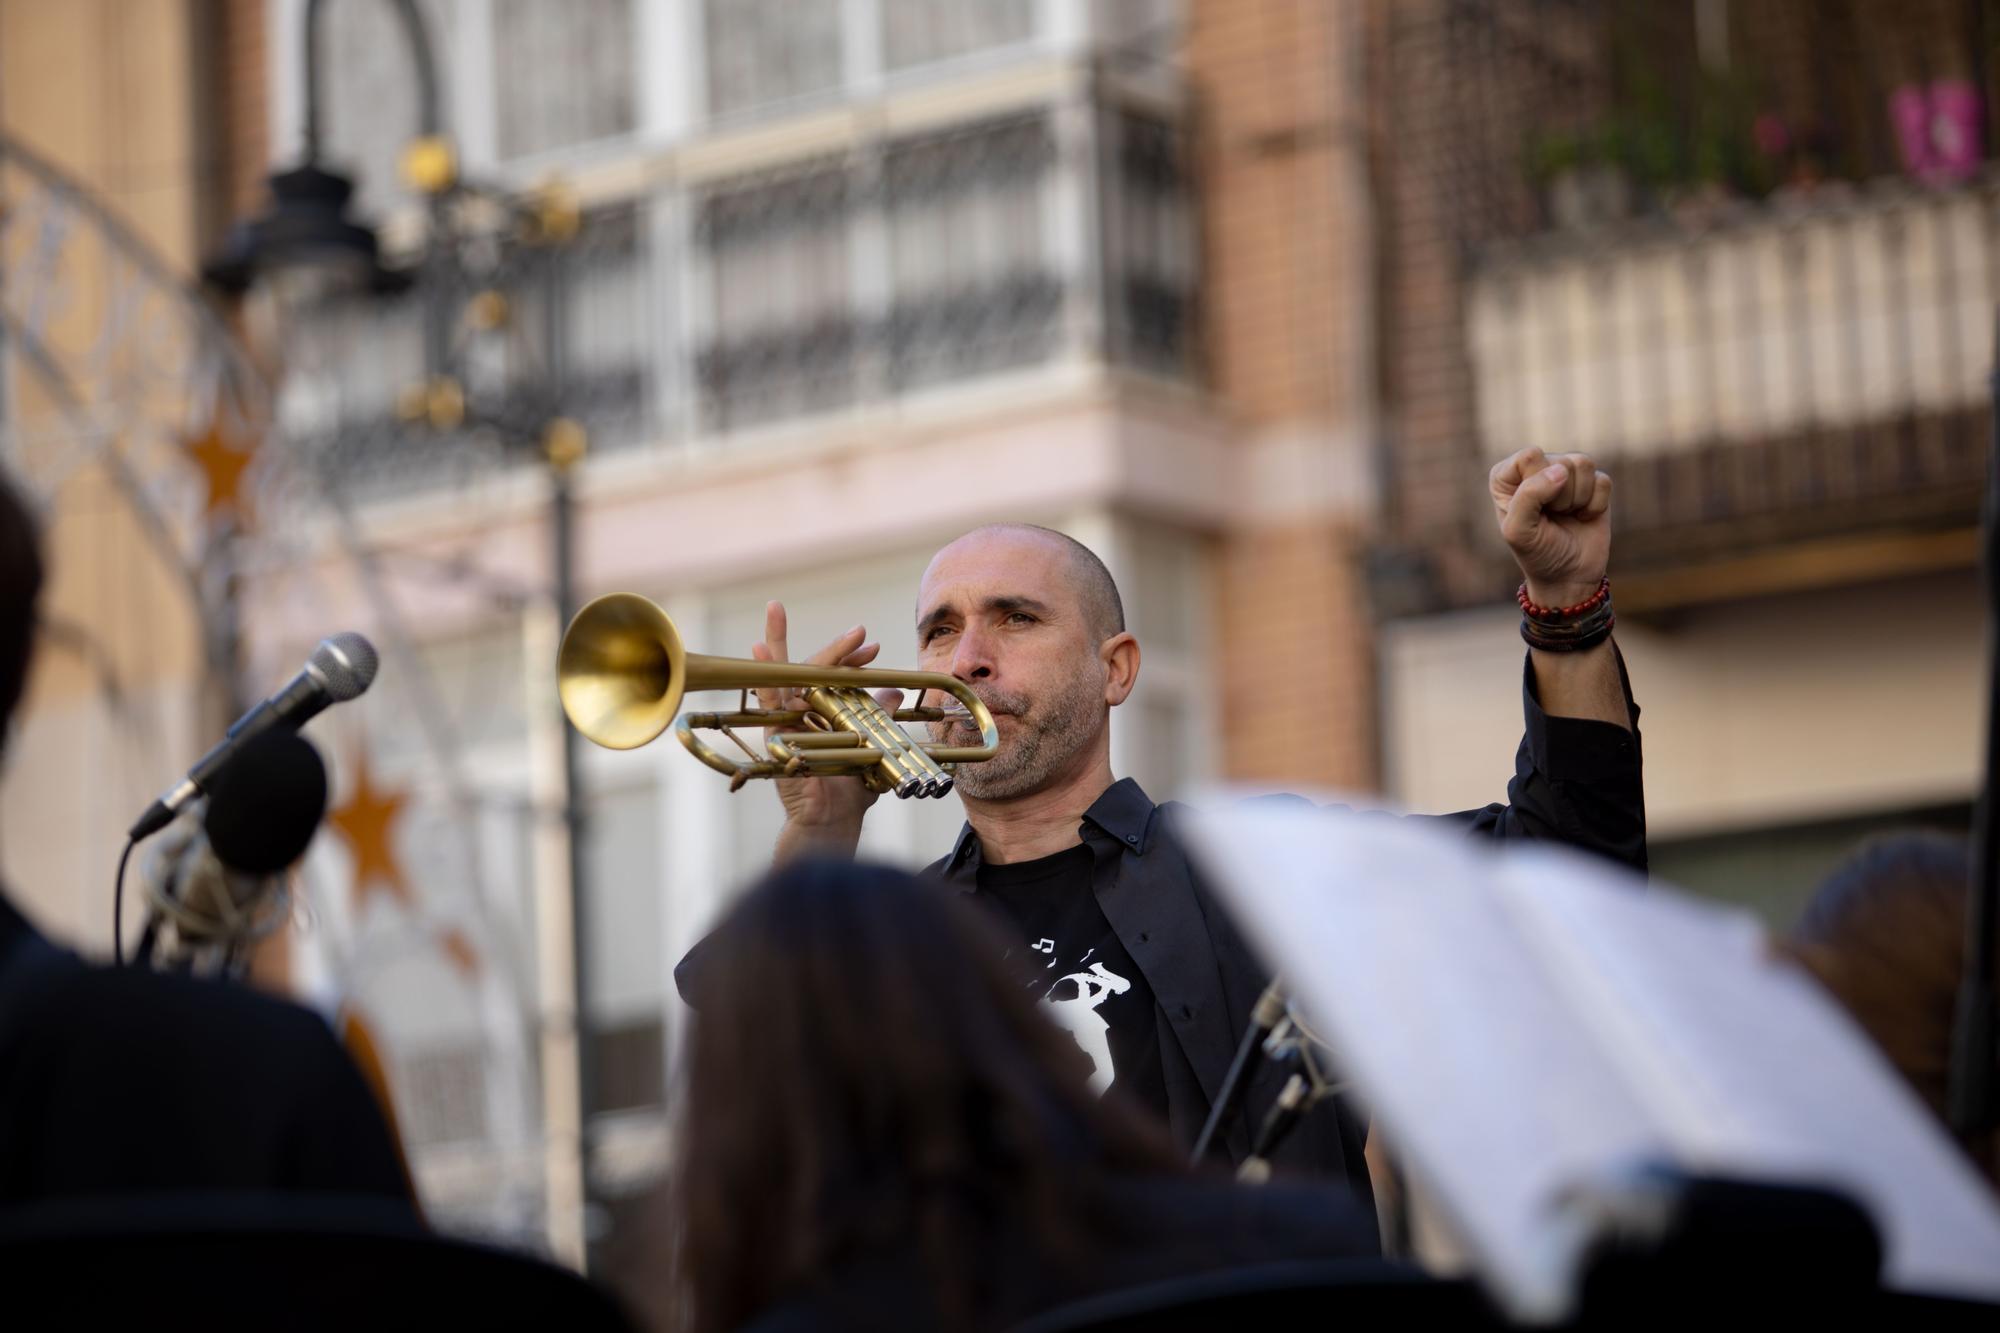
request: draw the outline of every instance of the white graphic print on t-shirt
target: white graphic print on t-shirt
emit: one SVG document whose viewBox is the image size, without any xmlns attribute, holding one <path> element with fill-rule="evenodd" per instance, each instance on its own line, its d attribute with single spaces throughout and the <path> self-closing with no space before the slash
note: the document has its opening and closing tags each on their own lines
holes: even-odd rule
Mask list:
<svg viewBox="0 0 2000 1333">
<path fill-rule="evenodd" d="M 1071 973 L 1061 977 L 1043 998 L 1043 1003 L 1057 1023 L 1067 1029 L 1093 1064 L 1090 1087 L 1100 1095 L 1114 1083 L 1115 1073 L 1108 1038 L 1109 1025 L 1096 1011 L 1109 994 L 1125 994 L 1131 987 L 1130 981 L 1111 972 L 1100 962 L 1091 964 L 1088 972 Z M 1066 983 L 1074 985 L 1074 994 L 1058 997 L 1058 993 L 1065 990 Z"/>
</svg>

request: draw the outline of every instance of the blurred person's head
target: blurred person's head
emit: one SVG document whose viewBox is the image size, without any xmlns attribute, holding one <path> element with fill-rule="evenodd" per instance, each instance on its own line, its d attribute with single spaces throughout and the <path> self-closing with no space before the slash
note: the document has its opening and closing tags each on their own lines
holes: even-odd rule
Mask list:
<svg viewBox="0 0 2000 1333">
<path fill-rule="evenodd" d="M 1130 695 L 1139 667 L 1139 645 L 1126 628 L 1116 585 L 1100 558 L 1065 534 L 1032 525 L 1008 523 L 980 527 L 945 546 L 932 559 L 920 583 L 916 613 L 921 667 L 964 680 L 994 713 L 1000 736 L 1000 754 L 985 763 L 960 767 L 955 774 L 957 791 L 973 801 L 1005 801 L 1043 791 L 1109 763 L 1109 711 Z M 963 724 L 932 724 L 933 738 L 971 743 Z"/>
<path fill-rule="evenodd" d="M 1965 839 L 1937 833 L 1909 832 L 1867 840 L 1828 875 L 1816 889 L 1787 941 L 1787 951 L 1800 961 L 1853 1018 L 1940 1120 L 1946 1119 L 1953 1028 L 1965 959 L 1965 940 L 1971 864 Z M 1996 1170 L 1995 1143 L 1966 1145 L 1989 1178 Z"/>
<path fill-rule="evenodd" d="M 33 651 L 38 603 L 44 576 L 39 527 L 11 479 L 0 472 L 0 747 L 4 747 L 7 732 L 25 689 Z"/>
<path fill-rule="evenodd" d="M 902 1251 L 927 1267 L 943 1309 L 970 1323 L 997 1298 L 982 1267 L 997 1236 L 1028 1237 L 1058 1256 L 1075 1257 L 1087 1240 L 1093 1184 L 1114 1172 L 1176 1171 L 1180 1162 L 1163 1134 L 1117 1098 L 1098 1099 L 1074 1042 L 1038 1012 L 978 909 L 951 891 L 886 868 L 806 860 L 779 869 L 750 891 L 719 928 L 697 979 L 675 1172 L 669 1190 L 679 1293 L 698 1330 L 730 1328 L 844 1264 Z"/>
</svg>

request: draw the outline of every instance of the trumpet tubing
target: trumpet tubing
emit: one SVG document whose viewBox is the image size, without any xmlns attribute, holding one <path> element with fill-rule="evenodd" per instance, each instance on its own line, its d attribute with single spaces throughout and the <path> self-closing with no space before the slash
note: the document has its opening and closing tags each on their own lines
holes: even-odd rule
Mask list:
<svg viewBox="0 0 2000 1333">
<path fill-rule="evenodd" d="M 654 603 L 633 593 L 602 596 L 581 609 L 566 631 L 559 652 L 558 687 L 565 714 L 583 736 L 607 748 L 628 749 L 646 745 L 672 725 L 683 745 L 703 763 L 732 778 L 732 790 L 753 778 L 855 775 L 873 790 L 905 797 L 941 797 L 952 788 L 951 766 L 988 760 L 997 752 L 998 731 L 983 701 L 958 679 L 938 673 L 769 662 L 688 653 L 670 618 Z M 979 731 L 979 745 L 954 745 L 911 738 L 900 723 L 954 721 Z M 734 710 L 681 713 L 686 693 L 737 689 L 741 696 Z M 758 689 L 802 692 L 805 708 L 751 708 L 748 695 Z M 869 691 L 882 688 L 914 689 L 918 706 L 890 712 Z M 718 730 L 744 752 L 741 758 L 724 753 L 700 733 Z M 759 728 L 769 732 L 761 754 L 736 729 Z M 920 706 L 931 690 L 957 701 L 956 708 Z"/>
</svg>

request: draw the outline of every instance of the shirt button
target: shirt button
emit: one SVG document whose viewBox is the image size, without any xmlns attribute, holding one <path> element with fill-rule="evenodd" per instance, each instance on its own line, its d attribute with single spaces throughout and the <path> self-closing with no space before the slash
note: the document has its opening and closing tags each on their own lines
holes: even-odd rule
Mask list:
<svg viewBox="0 0 2000 1333">
<path fill-rule="evenodd" d="M 1181 1008 L 1181 1016 L 1185 1019 L 1191 1019 L 1193 1015 L 1191 1007 L 1184 1004 Z"/>
<path fill-rule="evenodd" d="M 1126 834 L 1125 839 L 1128 843 L 1135 844 L 1138 842 L 1138 835 L 1134 834 Z"/>
<path fill-rule="evenodd" d="M 1138 936 L 1138 941 L 1143 944 L 1149 942 L 1149 933 L 1145 932 L 1141 932 Z"/>
</svg>

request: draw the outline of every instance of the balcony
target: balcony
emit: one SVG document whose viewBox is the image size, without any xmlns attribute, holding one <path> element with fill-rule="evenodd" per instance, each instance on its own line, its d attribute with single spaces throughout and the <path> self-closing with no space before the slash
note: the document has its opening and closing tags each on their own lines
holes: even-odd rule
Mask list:
<svg viewBox="0 0 2000 1333">
<path fill-rule="evenodd" d="M 1954 189 L 1938 190 L 1893 180 L 1740 211 L 1702 226 L 1648 220 L 1589 236 L 1548 238 L 1489 247 L 1470 271 L 1465 315 L 1479 435 L 1495 458 L 1526 445 L 1589 452 L 1610 464 L 1620 479 L 1621 564 L 1718 554 L 1749 544 L 1971 520 L 1982 473 L 2000 259 L 1995 229 L 2000 177 L 1988 174 Z"/>
<path fill-rule="evenodd" d="M 1399 482 L 1391 604 L 1412 609 L 1484 602 L 1507 575 L 1488 539 L 1485 489 L 1469 482 L 1439 501 L 1439 477 L 1478 477 L 1491 460 L 1526 445 L 1599 454 L 1619 477 L 1619 570 L 1649 576 L 1912 542 L 1940 563 L 1963 562 L 1980 492 L 2000 263 L 1995 228 L 2000 172 L 1993 164 L 1995 91 L 1981 9 L 1928 0 L 1895 6 L 1823 6 L 1807 0 L 1662 0 L 1644 5 L 1552 0 L 1440 0 L 1392 10 L 1384 82 L 1391 150 L 1381 164 L 1397 226 L 1387 244 L 1394 320 L 1385 333 Z"/>
<path fill-rule="evenodd" d="M 1196 251 L 1180 92 L 1151 70 L 1138 88 L 1058 63 L 1033 80 L 994 78 L 995 87 L 1028 86 L 1028 94 L 963 95 L 977 113 L 852 116 L 830 143 L 823 112 L 809 133 L 788 135 L 783 121 L 714 134 L 635 159 L 623 180 L 661 182 L 636 195 L 597 200 L 563 281 L 561 411 L 585 422 L 597 453 L 746 443 L 763 431 L 869 416 L 914 400 L 1044 370 L 1116 368 L 1187 381 L 1197 366 Z M 320 324 L 319 346 L 290 368 L 283 411 L 291 433 L 357 500 L 459 488 L 506 469 L 506 451 L 465 431 L 437 437 L 400 421 L 395 407 L 420 365 L 422 301 L 406 297 L 397 305 L 330 309 Z M 503 396 L 516 373 L 530 379 L 547 360 L 534 338 L 550 323 L 531 300 L 518 307 L 517 329 L 476 359 L 469 392 Z"/>
</svg>

